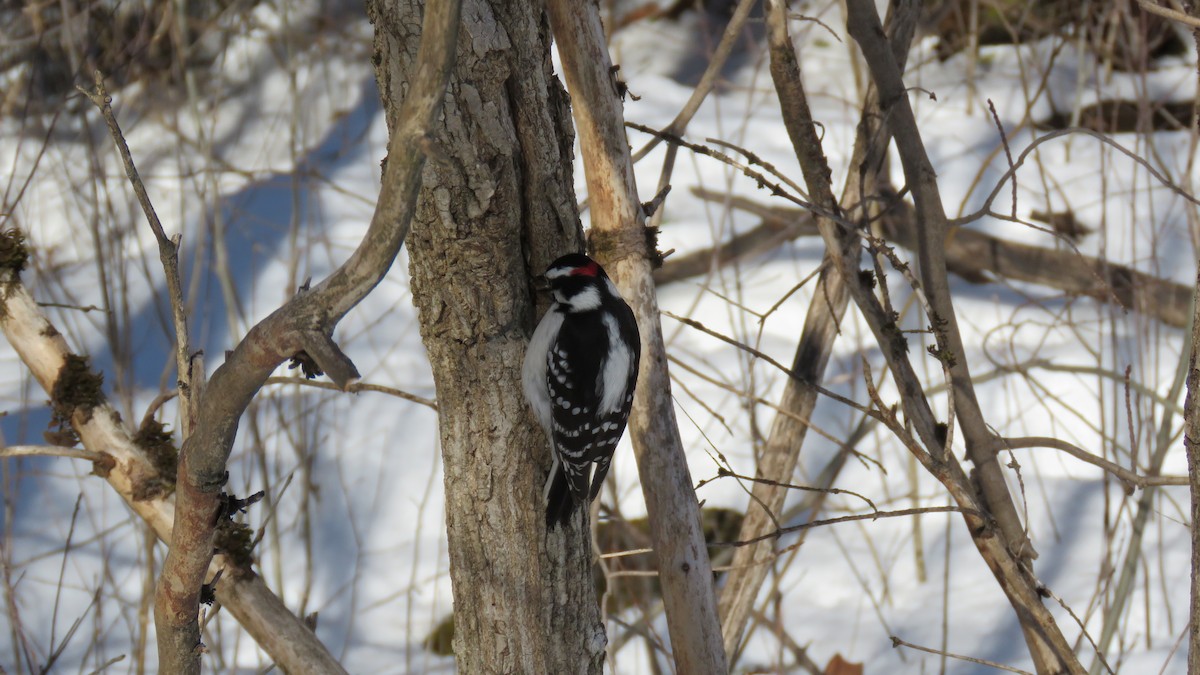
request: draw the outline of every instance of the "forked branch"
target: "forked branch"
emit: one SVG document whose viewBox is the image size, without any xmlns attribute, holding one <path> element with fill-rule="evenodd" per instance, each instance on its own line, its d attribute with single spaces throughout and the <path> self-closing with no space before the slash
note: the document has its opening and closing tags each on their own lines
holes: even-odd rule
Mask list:
<svg viewBox="0 0 1200 675">
<path fill-rule="evenodd" d="M 431 0 L 425 10 L 418 66 L 397 125 L 391 131 L 380 196 L 367 233 L 349 259 L 317 287 L 300 293 L 251 329 L 214 374 L 203 397 L 196 429 L 181 451 L 177 483 L 176 525 L 158 586 L 155 613 L 162 671 L 187 674 L 200 672 L 198 611 L 199 595 L 211 559 L 214 528 L 219 512 L 226 465 L 242 413 L 276 367 L 302 351 L 343 388 L 358 379 L 357 371 L 330 337 L 338 321 L 382 280 L 402 246 L 414 212 L 425 159 L 425 138 L 440 108 L 454 60 L 460 12 L 460 0 Z"/>
<path fill-rule="evenodd" d="M 887 44 L 874 2 L 867 0 L 847 0 L 848 30 L 862 51 L 878 91 L 886 122 L 896 143 L 909 190 L 916 205 L 918 223 L 918 253 L 922 284 L 935 314 L 929 317 L 939 352 L 952 380 L 951 401 L 977 476 L 979 497 L 998 527 L 1002 546 L 995 546 L 997 538 L 972 530 L 972 538 L 1016 612 L 1038 671 L 1083 673 L 1077 658 L 1054 619 L 1041 602 L 1037 583 L 1027 568 L 1035 555 L 1024 531 L 995 452 L 995 437 L 985 421 L 973 388 L 962 338 L 958 329 L 948 284 L 944 242 L 948 224 L 938 189 L 937 178 L 924 147 L 896 58 Z M 920 391 L 903 383 L 914 376 L 905 354 L 890 353 L 888 357 L 908 411 L 911 397 L 920 397 Z M 955 467 L 953 454 L 938 452 L 939 441 L 931 441 L 921 419 L 915 425 L 937 465 Z M 945 474 L 934 473 L 952 493 L 972 493 L 960 470 Z M 860 304 L 871 323 L 871 312 Z"/>
<path fill-rule="evenodd" d="M 302 621 L 294 615 L 257 575 L 241 575 L 219 554 L 211 561 L 208 571 L 211 576 L 226 569 L 216 589 L 217 599 L 240 623 L 276 664 L 288 672 L 319 673 L 344 673 L 334 658 Z M 74 450 L 75 456 L 95 462 L 97 474 L 103 477 L 132 510 L 165 542 L 171 541 L 175 513 L 171 499 L 147 489 L 157 478 L 157 472 L 143 450 L 135 443 L 116 412 L 100 394 L 91 408 L 76 410 L 71 417 L 71 424 L 85 450 Z M 30 372 L 48 394 L 52 394 L 71 354 L 65 339 L 49 321 L 27 290 L 12 271 L 0 271 L 0 329 Z"/>
</svg>

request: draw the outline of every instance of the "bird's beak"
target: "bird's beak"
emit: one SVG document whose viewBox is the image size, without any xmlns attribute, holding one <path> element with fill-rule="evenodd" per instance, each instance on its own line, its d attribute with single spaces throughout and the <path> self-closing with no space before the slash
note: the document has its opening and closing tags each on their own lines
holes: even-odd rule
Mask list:
<svg viewBox="0 0 1200 675">
<path fill-rule="evenodd" d="M 544 275 L 538 275 L 533 278 L 533 289 L 537 292 L 543 293 L 550 291 L 550 286 L 549 282 Z"/>
</svg>

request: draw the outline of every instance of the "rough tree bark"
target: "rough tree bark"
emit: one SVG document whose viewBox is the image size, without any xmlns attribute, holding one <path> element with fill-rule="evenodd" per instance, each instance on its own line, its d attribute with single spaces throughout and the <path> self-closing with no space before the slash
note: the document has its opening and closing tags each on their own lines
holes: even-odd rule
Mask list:
<svg viewBox="0 0 1200 675">
<path fill-rule="evenodd" d="M 606 640 L 592 581 L 591 546 L 583 517 L 547 535 L 541 489 L 550 463 L 549 449 L 524 400 L 519 381 L 524 351 L 536 317 L 531 281 L 556 255 L 583 247 L 572 188 L 572 140 L 566 96 L 551 70 L 549 31 L 541 3 L 476 0 L 465 3 L 456 66 L 447 95 L 443 116 L 428 142 L 436 158 L 426 168 L 424 184 L 409 240 L 412 290 L 437 389 L 445 485 L 447 529 L 455 619 L 454 647 L 461 673 L 600 673 Z M 417 0 L 376 0 L 367 4 L 375 29 L 376 71 L 390 130 L 413 72 L 421 6 Z"/>
</svg>

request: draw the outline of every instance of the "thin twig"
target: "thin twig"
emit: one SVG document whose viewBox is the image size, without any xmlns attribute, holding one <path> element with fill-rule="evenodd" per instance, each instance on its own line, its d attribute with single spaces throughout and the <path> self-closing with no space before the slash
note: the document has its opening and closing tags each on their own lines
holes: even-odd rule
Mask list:
<svg viewBox="0 0 1200 675">
<path fill-rule="evenodd" d="M 654 549 L 652 548 L 642 548 L 638 549 L 635 549 L 604 554 L 598 556 L 602 559 L 613 559 L 645 554 L 653 553 Z"/>
<path fill-rule="evenodd" d="M 103 311 L 103 309 L 94 305 L 83 306 L 65 303 L 49 302 L 37 302 L 38 306 L 45 307 L 77 310 L 86 313 L 93 311 Z"/>
<path fill-rule="evenodd" d="M 765 406 L 779 414 L 792 419 L 832 442 L 840 445 L 844 443 L 844 439 L 832 433 L 813 423 L 811 419 L 781 405 L 719 380 L 704 373 L 673 356 L 667 356 L 670 363 L 714 386 L 734 394 L 750 402 Z M 882 469 L 878 461 L 854 451 L 856 458 L 865 463 L 874 465 Z M 940 391 L 940 386 L 932 391 Z"/>
<path fill-rule="evenodd" d="M 1008 163 L 1010 170 L 1013 166 L 1013 159 L 1011 149 L 1004 129 L 993 102 L 990 98 L 986 100 L 1001 139 L 1002 144 Z M 1018 187 L 1015 177 L 1012 182 L 1012 210 L 1011 214 L 1014 219 L 1017 218 L 1018 196 Z"/>
<path fill-rule="evenodd" d="M 756 153 L 737 144 L 713 137 L 707 137 L 704 142 L 732 150 L 744 156 L 751 166 L 760 166 L 769 174 L 778 178 L 781 182 L 794 190 L 796 194 L 807 197 L 807 191 L 789 177 L 777 169 L 772 163 L 768 162 Z"/>
<path fill-rule="evenodd" d="M 1143 10 L 1156 15 L 1182 23 L 1194 30 L 1200 29 L 1200 19 L 1171 8 L 1164 7 L 1151 0 L 1138 0 L 1138 4 Z"/>
<path fill-rule="evenodd" d="M 140 427 L 145 427 L 148 422 L 154 419 L 154 418 L 163 405 L 179 395 L 178 389 L 162 392 L 151 402 L 143 416 Z M 180 412 L 186 414 L 185 410 Z"/>
<path fill-rule="evenodd" d="M 731 477 L 741 480 L 788 489 L 837 495 L 844 494 L 851 495 L 864 501 L 873 511 L 879 512 L 873 501 L 859 493 L 841 488 L 824 488 L 783 482 L 761 477 L 746 476 L 721 467 L 718 471 L 718 475 L 712 478 L 701 480 L 697 485 L 697 489 L 705 485 L 721 478 Z"/>
<path fill-rule="evenodd" d="M 931 654 L 945 656 L 959 660 L 987 666 L 1008 672 L 1017 673 L 1023 675 L 1035 675 L 1032 673 L 995 662 L 977 658 L 916 645 L 903 640 L 895 635 L 890 637 L 894 647 L 906 647 Z"/>
<path fill-rule="evenodd" d="M 740 547 L 771 539 L 777 539 L 787 534 L 809 529 L 848 522 L 865 521 L 874 521 L 880 519 L 910 516 L 935 513 L 967 513 L 979 516 L 983 515 L 977 511 L 956 506 L 937 506 L 887 511 L 876 511 L 865 514 L 857 514 L 832 518 L 815 520 L 792 526 L 782 527 L 775 531 L 751 539 L 732 542 L 709 542 L 709 546 L 720 547 Z"/>
<path fill-rule="evenodd" d="M 826 671 L 808 655 L 807 648 L 798 644 L 787 632 L 780 621 L 771 621 L 763 612 L 756 610 L 751 610 L 750 615 L 756 623 L 770 629 L 782 646 L 788 650 L 796 661 L 796 668 L 800 668 L 812 675 L 823 675 Z"/>
<path fill-rule="evenodd" d="M 88 675 L 98 675 L 109 668 L 111 666 L 122 661 L 126 658 L 126 654 L 121 654 L 106 661 L 97 668 L 89 672 Z"/>
<path fill-rule="evenodd" d="M 436 411 L 438 409 L 436 400 L 423 397 L 398 389 L 359 381 L 350 384 L 344 389 L 331 382 L 318 381 L 300 377 L 273 376 L 267 379 L 266 384 L 285 385 L 299 385 L 334 391 L 354 393 L 361 391 L 368 391 L 382 393 L 423 405 Z"/>
<path fill-rule="evenodd" d="M 745 175 L 755 181 L 759 188 L 769 189 L 772 195 L 781 197 L 819 215 L 837 219 L 844 225 L 851 228 L 852 224 L 826 209 L 822 209 L 816 205 L 784 188 L 782 184 L 770 180 L 765 176 L 752 168 L 750 164 L 741 162 L 725 153 L 713 149 L 705 145 L 687 141 L 681 136 L 634 122 L 627 121 L 623 124 L 629 128 L 660 138 L 669 143 L 686 148 L 697 154 L 710 157 L 739 170 Z"/>
<path fill-rule="evenodd" d="M 708 328 L 703 324 L 693 319 L 680 316 L 668 311 L 662 310 L 661 314 L 727 343 L 756 357 L 773 366 L 790 377 L 797 378 L 796 374 L 790 369 L 775 359 L 755 348 Z M 846 405 L 869 416 L 877 417 L 877 412 L 869 409 L 854 401 L 812 382 L 805 382 L 806 386 L 812 387 L 819 393 L 833 400 Z"/>
<path fill-rule="evenodd" d="M 1031 141 L 1017 157 L 1012 166 L 998 178 L 993 190 L 984 201 L 983 205 L 975 211 L 959 217 L 945 220 L 948 226 L 963 225 L 973 222 L 990 213 L 992 204 L 1007 181 L 1013 178 L 1032 152 L 1043 144 L 1059 138 L 1076 134 L 1087 135 L 1115 149 L 1143 168 L 1162 185 L 1178 196 L 1194 204 L 1200 205 L 1200 199 L 1177 185 L 1156 169 L 1146 160 L 1104 134 L 1090 129 L 1078 127 L 1070 127 L 1049 132 Z"/>
<path fill-rule="evenodd" d="M 1044 584 L 1040 584 L 1040 591 L 1057 602 L 1068 614 L 1080 628 L 1082 636 L 1091 646 L 1095 652 L 1097 660 L 1110 675 L 1115 675 L 1114 671 L 1105 658 L 1105 656 L 1089 633 L 1085 624 L 1071 607 L 1057 594 Z"/>
<path fill-rule="evenodd" d="M 998 438 L 997 449 L 1018 449 L 1042 447 L 1060 450 L 1084 462 L 1100 468 L 1112 474 L 1126 484 L 1127 488 L 1137 487 L 1142 488 L 1150 486 L 1188 486 L 1188 478 L 1184 476 L 1143 476 L 1065 441 L 1050 437 L 1018 437 L 1014 438 Z"/>
<path fill-rule="evenodd" d="M 664 131 L 678 135 L 683 133 L 703 102 L 715 85 L 723 68 L 741 35 L 743 27 L 752 9 L 758 4 L 756 0 L 741 0 L 731 16 L 720 41 L 714 51 L 700 80 L 694 88 L 688 100 Z M 641 160 L 663 139 L 656 135 L 649 143 L 632 155 L 631 160 L 634 164 Z M 660 189 L 669 181 L 673 164 L 669 158 L 665 163 L 660 178 Z"/>
<path fill-rule="evenodd" d="M 172 239 L 167 237 L 135 164 L 130 150 L 112 108 L 112 99 L 105 88 L 101 72 L 97 70 L 93 72 L 95 87 L 92 91 L 77 86 L 78 90 L 82 93 L 100 110 L 119 153 L 128 179 L 157 241 L 160 260 L 164 270 L 175 333 L 176 360 L 181 406 L 182 431 L 185 437 L 190 435 L 190 413 L 195 405 L 191 390 L 191 375 L 189 367 L 189 337 L 187 325 L 186 307 L 183 297 L 178 262 L 179 235 Z"/>
</svg>

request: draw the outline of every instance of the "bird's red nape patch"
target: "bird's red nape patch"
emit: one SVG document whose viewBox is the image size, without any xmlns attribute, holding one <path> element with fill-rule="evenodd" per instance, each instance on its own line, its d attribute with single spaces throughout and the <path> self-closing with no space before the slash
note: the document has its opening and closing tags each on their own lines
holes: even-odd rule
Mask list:
<svg viewBox="0 0 1200 675">
<path fill-rule="evenodd" d="M 599 271 L 599 267 L 597 263 L 593 261 L 589 261 L 587 264 L 573 269 L 570 274 L 572 276 L 585 276 L 594 277 L 598 275 Z"/>
</svg>

